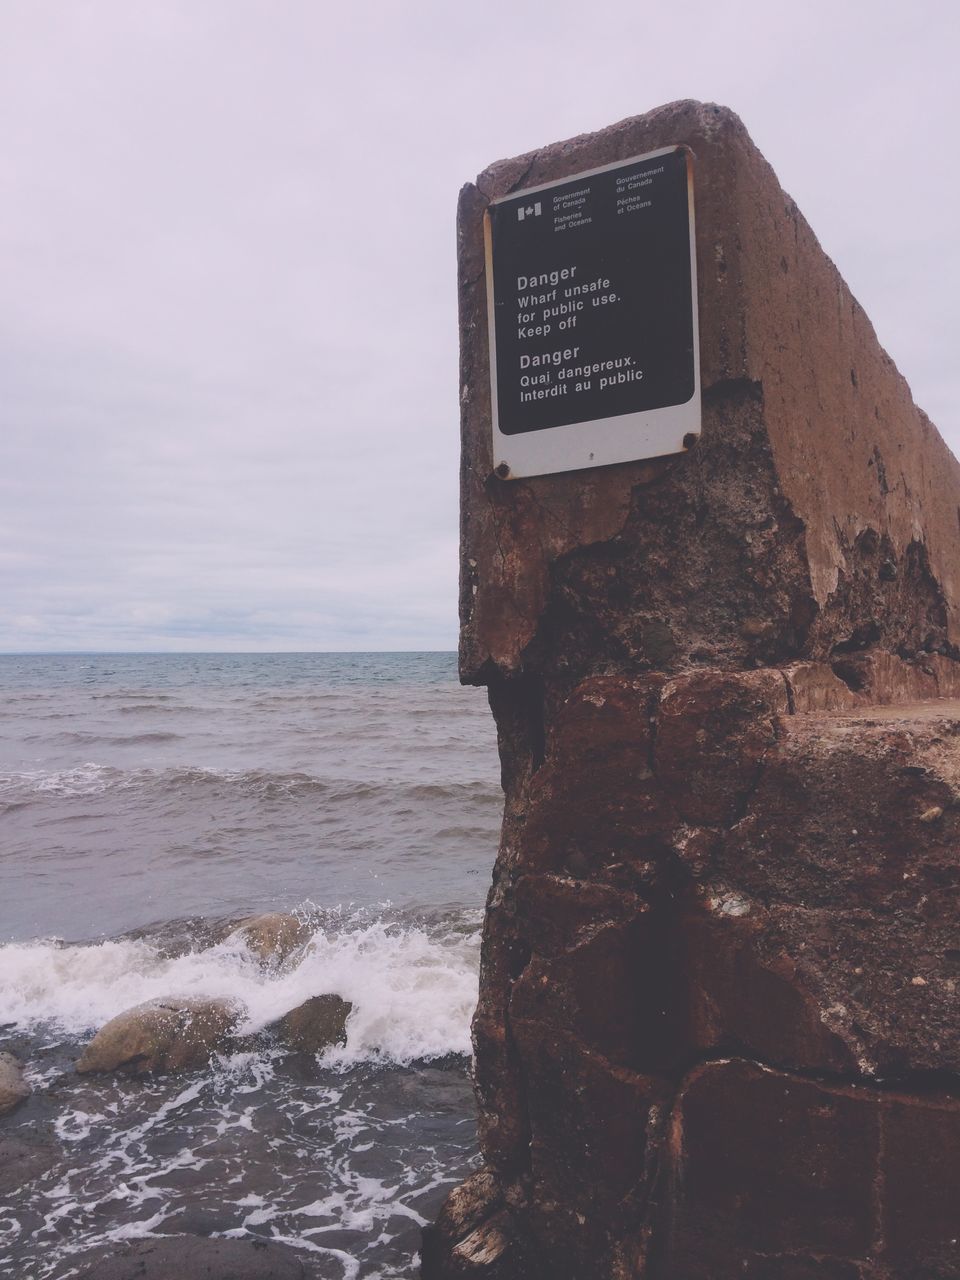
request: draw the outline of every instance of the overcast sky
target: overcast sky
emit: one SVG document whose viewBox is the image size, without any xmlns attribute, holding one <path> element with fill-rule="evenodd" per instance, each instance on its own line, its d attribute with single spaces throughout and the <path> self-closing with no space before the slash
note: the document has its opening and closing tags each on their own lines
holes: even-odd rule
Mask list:
<svg viewBox="0 0 960 1280">
<path fill-rule="evenodd" d="M 456 641 L 458 403 L 454 215 L 458 188 L 488 163 L 689 96 L 735 108 L 873 320 L 882 341 L 953 448 L 960 449 L 960 255 L 957 238 L 957 0 L 851 3 L 840 0 L 646 0 L 534 3 L 515 0 L 322 3 L 309 0 L 0 0 L 0 651 L 454 648 Z"/>
</svg>

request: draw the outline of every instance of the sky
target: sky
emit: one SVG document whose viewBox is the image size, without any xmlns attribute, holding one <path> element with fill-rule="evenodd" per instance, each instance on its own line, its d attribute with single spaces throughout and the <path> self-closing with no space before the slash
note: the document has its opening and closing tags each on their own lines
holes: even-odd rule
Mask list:
<svg viewBox="0 0 960 1280">
<path fill-rule="evenodd" d="M 458 189 L 489 163 L 686 97 L 723 103 L 737 111 L 875 324 L 879 337 L 954 450 L 960 451 L 959 273 L 957 152 L 959 7 L 954 0 L 796 0 L 590 1 L 353 0 L 0 0 L 0 652 L 447 649 L 456 647 L 458 430 L 455 210 Z"/>
</svg>

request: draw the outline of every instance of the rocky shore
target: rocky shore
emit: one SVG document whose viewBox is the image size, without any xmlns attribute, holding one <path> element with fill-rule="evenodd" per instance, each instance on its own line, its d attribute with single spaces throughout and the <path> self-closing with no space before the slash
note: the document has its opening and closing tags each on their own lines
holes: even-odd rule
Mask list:
<svg viewBox="0 0 960 1280">
<path fill-rule="evenodd" d="M 197 999 L 174 994 L 142 1003 L 117 1015 L 96 1032 L 77 1060 L 76 1071 L 82 1075 L 115 1072 L 133 1076 L 192 1071 L 204 1068 L 217 1053 L 245 1051 L 274 1043 L 293 1052 L 319 1054 L 333 1046 L 347 1043 L 346 1024 L 353 1005 L 333 993 L 318 993 L 252 1034 L 241 1032 L 245 1012 L 239 1003 L 221 999 Z M 296 960 L 310 933 L 297 917 L 276 912 L 235 921 L 219 929 L 220 940 L 241 942 L 263 966 L 277 968 Z M 9 1053 L 0 1053 L 0 1115 L 29 1097 L 30 1089 L 24 1078 L 24 1065 Z"/>
<path fill-rule="evenodd" d="M 77 1076 L 90 1078 L 94 1106 L 100 1077 L 142 1080 L 204 1071 L 217 1056 L 274 1049 L 294 1056 L 315 1058 L 331 1047 L 346 1044 L 351 1003 L 332 993 L 317 993 L 256 1031 L 244 1031 L 245 1009 L 237 1002 L 221 999 L 202 999 L 173 995 L 144 1002 L 117 1015 L 95 1033 L 74 1062 Z M 198 1220 L 188 1235 L 129 1241 L 76 1256 L 73 1274 L 84 1280 L 166 1280 L 175 1273 L 182 1280 L 229 1276 L 233 1280 L 322 1280 L 343 1275 L 340 1265 L 264 1239 L 214 1239 L 204 1233 L 217 1227 L 212 1218 L 206 1225 Z M 254 962 L 273 971 L 296 965 L 310 939 L 310 929 L 294 915 L 274 913 L 227 922 L 212 930 L 209 942 L 243 945 Z M 0 1131 L 0 1196 L 16 1196 L 17 1188 L 44 1174 L 58 1162 L 59 1149 L 49 1136 L 29 1126 Z M 31 1098 L 31 1059 L 0 1051 L 0 1117 L 14 1112 Z M 109 1093 L 103 1085 L 100 1106 L 109 1106 Z"/>
</svg>

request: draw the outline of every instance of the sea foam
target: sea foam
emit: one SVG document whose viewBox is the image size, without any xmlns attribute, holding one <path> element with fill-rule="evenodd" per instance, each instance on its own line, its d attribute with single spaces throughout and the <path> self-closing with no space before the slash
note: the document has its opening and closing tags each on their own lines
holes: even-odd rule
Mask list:
<svg viewBox="0 0 960 1280">
<path fill-rule="evenodd" d="M 84 1038 L 125 1009 L 160 997 L 229 998 L 238 1001 L 246 1015 L 240 1031 L 255 1032 L 312 996 L 331 991 L 352 1002 L 345 1047 L 328 1053 L 327 1064 L 347 1067 L 363 1061 L 380 1060 L 398 1064 L 470 1052 L 469 1021 L 476 1002 L 479 931 L 475 914 L 459 913 L 448 929 L 382 917 L 345 919 L 339 927 L 316 927 L 303 950 L 280 968 L 263 966 L 238 934 L 212 946 L 172 957 L 147 938 L 124 938 L 83 945 L 65 945 L 54 940 L 0 946 L 0 1022 L 10 1029 Z"/>
</svg>

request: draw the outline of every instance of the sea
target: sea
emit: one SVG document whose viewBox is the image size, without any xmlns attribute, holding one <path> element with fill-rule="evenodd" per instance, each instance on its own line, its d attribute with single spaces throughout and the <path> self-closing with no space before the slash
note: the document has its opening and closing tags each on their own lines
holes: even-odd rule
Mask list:
<svg viewBox="0 0 960 1280">
<path fill-rule="evenodd" d="M 24 1061 L 32 1097 L 0 1120 L 0 1274 L 23 1280 L 69 1280 L 118 1242 L 164 1236 L 259 1237 L 295 1247 L 326 1276 L 350 1280 L 417 1276 L 420 1230 L 477 1160 L 468 1027 L 477 996 L 480 924 L 494 860 L 502 804 L 495 731 L 483 691 L 459 686 L 454 653 L 0 656 L 0 1047 Z M 352 1002 L 346 1043 L 317 1056 L 286 1052 L 264 1036 L 254 1049 L 218 1054 L 206 1070 L 140 1078 L 77 1075 L 74 1062 L 97 1029 L 126 1009 L 156 997 L 230 997 L 241 1005 L 244 1032 L 257 1032 L 308 998 L 328 991 Z M 295 913 L 305 924 L 306 945 L 283 964 L 264 964 L 230 928 L 240 918 L 273 911 Z"/>
</svg>

